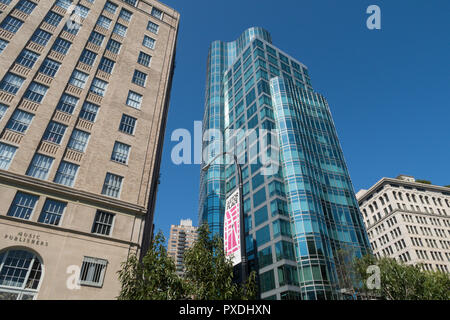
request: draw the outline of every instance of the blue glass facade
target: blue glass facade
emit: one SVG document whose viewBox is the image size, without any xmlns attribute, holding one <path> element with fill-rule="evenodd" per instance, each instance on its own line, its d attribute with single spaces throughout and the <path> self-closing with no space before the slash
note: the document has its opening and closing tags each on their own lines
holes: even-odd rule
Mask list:
<svg viewBox="0 0 450 320">
<path fill-rule="evenodd" d="M 260 28 L 250 28 L 237 41 L 229 43 L 213 42 L 209 54 L 204 132 L 214 128 L 223 135 L 223 139 L 217 139 L 218 135 L 210 138 L 203 146 L 210 158 L 224 150 L 236 154 L 242 167 L 247 254 L 251 269 L 258 272 L 261 297 L 265 299 L 338 299 L 340 289 L 336 268 L 337 260 L 336 251 L 342 249 L 350 249 L 359 256 L 369 251 L 369 245 L 348 172 L 327 102 L 324 97 L 313 91 L 307 67 L 273 46 L 268 32 Z M 225 197 L 237 188 L 235 165 L 218 161 L 207 173 L 202 175 L 199 220 L 208 222 L 214 234 L 222 234 Z"/>
</svg>

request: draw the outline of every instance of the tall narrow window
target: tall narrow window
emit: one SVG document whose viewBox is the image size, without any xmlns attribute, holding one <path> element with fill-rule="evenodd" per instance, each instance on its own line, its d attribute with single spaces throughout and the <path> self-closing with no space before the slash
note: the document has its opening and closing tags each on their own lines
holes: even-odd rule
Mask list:
<svg viewBox="0 0 450 320">
<path fill-rule="evenodd" d="M 11 117 L 8 122 L 6 126 L 7 129 L 21 133 L 25 133 L 31 123 L 34 116 L 33 114 L 17 109 L 16 109 Z"/>
<path fill-rule="evenodd" d="M 113 150 L 111 158 L 112 161 L 118 162 L 122 164 L 127 164 L 128 162 L 129 154 L 131 146 L 116 141 Z"/>
<path fill-rule="evenodd" d="M 123 177 L 114 174 L 108 173 L 107 172 L 102 191 L 102 194 L 110 197 L 119 198 L 121 190 L 122 185 Z"/>
<path fill-rule="evenodd" d="M 46 199 L 44 206 L 40 215 L 39 218 L 38 222 L 46 224 L 58 226 L 60 223 L 62 216 L 67 205 L 67 203 L 62 202 L 50 199 Z"/>
<path fill-rule="evenodd" d="M 7 170 L 8 170 L 17 150 L 17 147 L 12 146 L 2 143 L 0 143 L 0 169 Z"/>
<path fill-rule="evenodd" d="M 54 160 L 53 158 L 39 154 L 35 154 L 31 163 L 27 171 L 26 175 L 33 177 L 38 179 L 45 180 L 47 179 L 52 165 Z"/>
<path fill-rule="evenodd" d="M 127 105 L 136 109 L 140 109 L 141 108 L 142 100 L 143 96 L 135 92 L 130 90 L 127 99 Z"/>
<path fill-rule="evenodd" d="M 79 100 L 77 97 L 72 96 L 68 94 L 63 94 L 57 106 L 57 110 L 70 114 L 74 114 L 73 113 Z"/>
<path fill-rule="evenodd" d="M 88 102 L 85 102 L 83 106 L 79 116 L 80 118 L 91 122 L 95 122 L 98 112 L 99 108 L 100 107 L 96 105 Z"/>
<path fill-rule="evenodd" d="M 38 196 L 28 194 L 21 192 L 17 192 L 17 193 L 8 211 L 7 215 L 10 216 L 19 218 L 29 220 L 34 210 L 36 204 L 39 198 Z"/>
<path fill-rule="evenodd" d="M 64 136 L 67 126 L 53 121 L 51 121 L 47 127 L 43 137 L 43 140 L 51 142 L 57 144 L 61 144 L 61 142 Z"/>
<path fill-rule="evenodd" d="M 0 83 L 0 90 L 2 90 L 12 94 L 16 94 L 21 87 L 25 79 L 16 75 L 11 73 L 7 73 L 4 77 Z"/>
<path fill-rule="evenodd" d="M 68 148 L 81 152 L 85 152 L 89 139 L 90 135 L 89 133 L 76 129 L 75 129 L 72 134 L 68 144 Z"/>
<path fill-rule="evenodd" d="M 110 235 L 114 219 L 114 214 L 98 210 L 97 211 L 95 216 L 94 223 L 92 229 L 92 233 L 103 235 Z"/>
<path fill-rule="evenodd" d="M 79 167 L 79 166 L 68 162 L 62 161 L 57 171 L 54 181 L 55 183 L 63 185 L 70 187 L 73 187 Z"/>
</svg>

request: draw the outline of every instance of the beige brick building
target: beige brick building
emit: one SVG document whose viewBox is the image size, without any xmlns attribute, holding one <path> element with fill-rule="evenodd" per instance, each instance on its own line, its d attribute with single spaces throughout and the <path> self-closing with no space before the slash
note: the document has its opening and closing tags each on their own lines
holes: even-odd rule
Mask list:
<svg viewBox="0 0 450 320">
<path fill-rule="evenodd" d="M 177 273 L 181 275 L 184 270 L 184 264 L 183 260 L 185 251 L 193 246 L 195 242 L 198 238 L 197 227 L 192 225 L 192 220 L 189 219 L 185 220 L 181 220 L 179 225 L 171 225 L 169 242 L 168 243 L 168 252 L 169 256 L 173 258 L 175 262 Z"/>
<path fill-rule="evenodd" d="M 0 293 L 0 299 L 114 299 L 120 292 L 117 270 L 131 252 L 143 253 L 147 247 L 152 233 L 154 208 L 174 64 L 179 13 L 159 2 L 150 0 L 0 0 Z"/>
<path fill-rule="evenodd" d="M 402 175 L 395 179 L 389 178 L 384 178 L 379 181 L 368 190 L 362 190 L 357 193 L 357 197 L 374 255 L 379 258 L 383 256 L 391 257 L 409 264 L 422 264 L 425 270 L 437 270 L 448 273 L 450 272 L 450 188 L 416 182 L 414 177 Z"/>
</svg>

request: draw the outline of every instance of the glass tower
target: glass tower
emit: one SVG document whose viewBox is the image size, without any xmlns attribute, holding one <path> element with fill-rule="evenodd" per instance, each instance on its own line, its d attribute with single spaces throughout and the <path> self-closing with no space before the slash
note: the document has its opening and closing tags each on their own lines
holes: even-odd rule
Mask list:
<svg viewBox="0 0 450 320">
<path fill-rule="evenodd" d="M 272 45 L 270 33 L 261 28 L 250 28 L 244 32 L 238 40 L 228 43 L 217 41 L 212 43 L 208 57 L 206 99 L 203 127 L 204 138 L 203 151 L 205 164 L 216 155 L 224 151 L 236 154 L 242 170 L 247 254 L 251 270 L 257 270 L 261 299 L 340 299 L 343 286 L 337 269 L 343 264 L 338 253 L 344 251 L 359 256 L 369 253 L 369 243 L 327 101 L 323 96 L 313 90 L 307 67 Z M 208 223 L 213 233 L 222 235 L 225 198 L 237 188 L 236 166 L 227 159 L 217 159 L 207 172 L 201 174 L 199 221 Z"/>
</svg>

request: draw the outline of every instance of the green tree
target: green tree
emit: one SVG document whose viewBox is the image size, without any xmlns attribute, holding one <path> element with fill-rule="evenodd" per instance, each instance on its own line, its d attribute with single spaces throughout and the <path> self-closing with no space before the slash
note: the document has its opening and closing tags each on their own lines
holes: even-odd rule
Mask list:
<svg viewBox="0 0 450 320">
<path fill-rule="evenodd" d="M 207 224 L 204 224 L 198 228 L 198 239 L 192 248 L 188 249 L 185 255 L 185 277 L 187 290 L 193 299 L 198 300 L 247 300 L 256 299 L 257 292 L 256 281 L 256 275 L 253 271 L 249 277 L 248 281 L 242 286 L 233 281 L 233 265 L 230 259 L 225 255 L 222 238 L 218 237 L 211 237 Z"/>
<path fill-rule="evenodd" d="M 385 257 L 377 259 L 370 255 L 355 260 L 355 270 L 362 284 L 362 291 L 376 295 L 384 299 L 393 300 L 450 300 L 450 276 L 441 272 L 435 272 L 423 271 L 420 265 L 407 265 L 394 259 Z M 372 265 L 377 265 L 380 269 L 380 289 L 370 290 L 367 286 L 367 281 L 370 274 L 367 273 L 367 268 Z"/>
<path fill-rule="evenodd" d="M 154 239 L 147 253 L 140 263 L 138 259 L 134 254 L 130 256 L 128 260 L 122 264 L 122 268 L 119 272 L 119 279 L 122 285 L 120 294 L 118 300 L 172 300 L 183 299 L 186 293 L 184 287 L 182 279 L 175 273 L 176 269 L 173 260 L 168 256 L 167 251 L 164 245 L 165 241 L 164 234 L 160 231 Z"/>
</svg>

